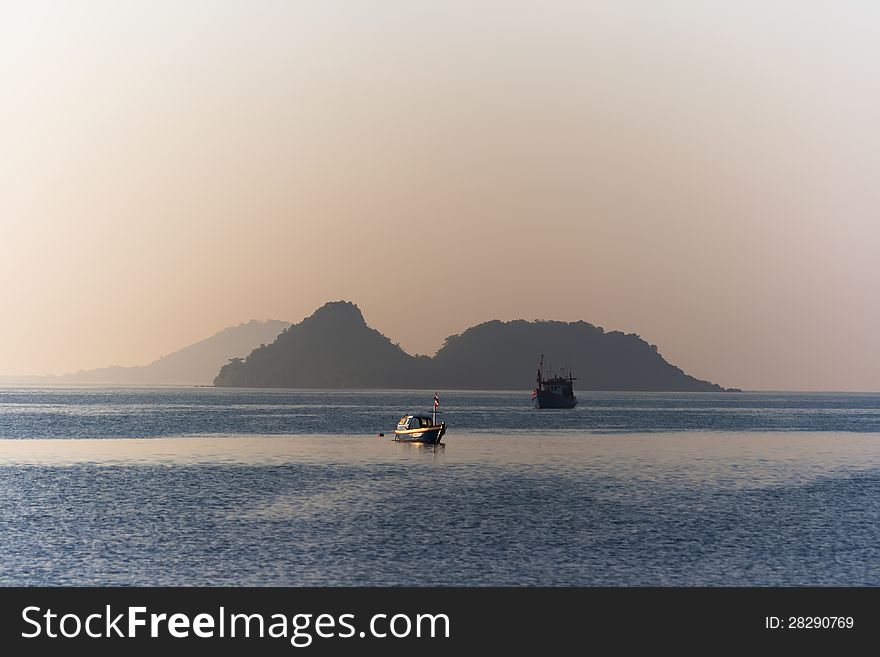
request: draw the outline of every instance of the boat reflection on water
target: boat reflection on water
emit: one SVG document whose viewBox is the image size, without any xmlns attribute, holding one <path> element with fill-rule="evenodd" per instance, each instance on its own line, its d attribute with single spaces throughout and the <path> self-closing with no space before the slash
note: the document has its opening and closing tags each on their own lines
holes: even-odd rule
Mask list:
<svg viewBox="0 0 880 657">
<path fill-rule="evenodd" d="M 438 456 L 445 453 L 446 443 L 429 443 L 409 441 L 394 441 L 407 448 L 414 450 L 419 453 L 424 455 L 425 459 L 430 454 L 432 455 L 434 460 L 436 461 Z"/>
</svg>

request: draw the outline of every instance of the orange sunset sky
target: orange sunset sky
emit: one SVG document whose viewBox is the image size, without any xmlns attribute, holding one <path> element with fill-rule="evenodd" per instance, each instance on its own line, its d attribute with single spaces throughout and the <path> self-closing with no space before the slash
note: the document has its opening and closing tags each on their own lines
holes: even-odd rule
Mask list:
<svg viewBox="0 0 880 657">
<path fill-rule="evenodd" d="M 475 2 L 402 0 L 293 2 L 198 1 L 54 2 L 2 0 L 0 15 L 0 375 L 60 373 L 97 366 L 141 364 L 252 317 L 298 321 L 329 299 L 357 302 L 369 323 L 412 353 L 435 353 L 445 336 L 487 319 L 583 319 L 606 328 L 638 333 L 688 373 L 725 385 L 759 389 L 880 390 L 880 4 L 854 1 Z"/>
</svg>

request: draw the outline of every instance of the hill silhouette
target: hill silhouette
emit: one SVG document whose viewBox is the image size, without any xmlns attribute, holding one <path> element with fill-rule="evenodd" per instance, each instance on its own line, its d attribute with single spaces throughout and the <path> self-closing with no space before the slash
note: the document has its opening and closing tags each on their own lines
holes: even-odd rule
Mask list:
<svg viewBox="0 0 880 657">
<path fill-rule="evenodd" d="M 367 325 L 358 307 L 349 301 L 327 302 L 309 317 L 283 331 L 274 342 L 255 349 L 247 358 L 235 358 L 222 368 L 213 383 L 217 386 L 318 388 L 524 389 L 532 386 L 539 354 L 545 354 L 545 362 L 570 369 L 578 378 L 575 390 L 691 391 L 723 391 L 722 387 L 693 377 L 665 361 L 656 348 L 634 334 L 607 332 L 586 322 L 532 321 L 489 321 L 447 338 L 435 357 L 409 355 L 388 338 Z"/>
<path fill-rule="evenodd" d="M 369 388 L 412 387 L 425 380 L 431 359 L 411 356 L 376 330 L 368 327 L 359 309 L 353 303 L 340 301 L 325 304 L 309 317 L 283 331 L 274 342 L 257 348 L 245 359 L 235 358 L 222 368 L 213 383 L 217 386 L 335 388 Z"/>
<path fill-rule="evenodd" d="M 137 385 L 210 385 L 218 370 L 233 356 L 246 354 L 262 343 L 271 342 L 283 330 L 290 326 L 289 322 L 274 320 L 260 321 L 253 320 L 236 326 L 226 328 L 207 338 L 158 359 L 147 365 L 128 367 L 113 366 L 90 370 L 86 370 L 51 378 L 54 383 L 79 383 Z"/>
</svg>

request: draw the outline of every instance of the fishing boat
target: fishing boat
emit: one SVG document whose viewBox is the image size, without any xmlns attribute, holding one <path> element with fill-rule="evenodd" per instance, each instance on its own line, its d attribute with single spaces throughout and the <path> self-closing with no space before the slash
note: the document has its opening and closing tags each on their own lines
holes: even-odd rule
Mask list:
<svg viewBox="0 0 880 657">
<path fill-rule="evenodd" d="M 577 379 L 572 376 L 570 370 L 567 376 L 552 376 L 548 378 L 544 378 L 543 354 L 538 366 L 536 386 L 532 393 L 531 399 L 536 408 L 570 409 L 577 405 L 577 400 L 573 393 L 573 381 Z"/>
<path fill-rule="evenodd" d="M 439 444 L 446 431 L 446 423 L 441 421 L 438 425 L 436 420 L 439 404 L 439 398 L 435 392 L 433 410 L 430 416 L 426 415 L 412 414 L 405 415 L 400 419 L 394 432 L 394 441 L 401 442 L 418 443 L 435 445 Z"/>
</svg>

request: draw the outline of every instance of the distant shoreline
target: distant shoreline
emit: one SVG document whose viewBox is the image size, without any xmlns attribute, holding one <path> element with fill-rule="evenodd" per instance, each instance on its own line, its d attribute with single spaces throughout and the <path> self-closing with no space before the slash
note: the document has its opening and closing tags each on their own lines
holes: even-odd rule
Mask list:
<svg viewBox="0 0 880 657">
<path fill-rule="evenodd" d="M 262 391 L 345 392 L 424 392 L 432 395 L 435 391 L 461 393 L 472 392 L 507 393 L 529 393 L 531 388 L 417 388 L 315 387 L 291 387 L 269 386 L 263 387 L 237 386 L 217 386 L 209 384 L 152 383 L 148 384 L 122 383 L 111 383 L 21 380 L 14 377 L 0 377 L 0 388 L 64 388 L 163 389 L 210 389 L 234 391 Z M 618 393 L 659 394 L 689 394 L 701 395 L 735 393 L 750 394 L 880 395 L 880 390 L 791 390 L 726 388 L 722 390 L 698 391 L 645 390 L 629 389 L 576 389 L 575 394 L 614 394 Z"/>
</svg>

